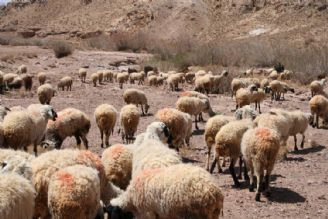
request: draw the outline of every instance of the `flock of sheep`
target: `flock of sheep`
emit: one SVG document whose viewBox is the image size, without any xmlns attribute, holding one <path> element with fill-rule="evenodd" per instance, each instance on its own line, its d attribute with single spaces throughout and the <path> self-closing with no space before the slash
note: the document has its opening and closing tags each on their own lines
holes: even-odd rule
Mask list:
<svg viewBox="0 0 328 219">
<path fill-rule="evenodd" d="M 249 189 L 252 193 L 256 187 L 255 201 L 260 201 L 261 194 L 270 196 L 270 177 L 278 156 L 287 157 L 287 141 L 290 136 L 294 137 L 294 150 L 298 150 L 296 134 L 302 134 L 301 148 L 304 147 L 305 133 L 309 124 L 319 128 L 319 117 L 323 120 L 321 124 L 325 124 L 328 107 L 328 100 L 324 91 L 325 79 L 312 82 L 310 86 L 312 98 L 310 102 L 310 113 L 272 109 L 262 115 L 260 105 L 270 93 L 272 101 L 280 101 L 286 92 L 295 90 L 288 84 L 293 72 L 285 70 L 281 72 L 271 69 L 264 70 L 250 69 L 231 81 L 231 92 L 236 100 L 235 116 L 219 115 L 212 110 L 208 93 L 224 93 L 223 84 L 227 83 L 228 70 L 216 75 L 211 72 L 201 71 L 184 73 L 170 72 L 166 73 L 158 72 L 156 68 L 147 68 L 141 72 L 116 72 L 108 70 L 91 74 L 91 80 L 94 87 L 104 82 L 119 83 L 120 89 L 127 82 L 143 84 L 146 79 L 150 86 L 166 86 L 173 91 L 177 91 L 183 82 L 194 86 L 194 91 L 181 91 L 175 108 L 162 108 L 155 115 L 155 121 L 150 124 L 144 132 L 135 137 L 141 116 L 148 114 L 150 106 L 145 93 L 138 89 L 126 89 L 123 94 L 123 99 L 126 104 L 119 112 L 113 105 L 101 104 L 95 109 L 94 116 L 101 136 L 101 148 L 105 147 L 101 157 L 87 150 L 65 149 L 59 150 L 67 137 L 74 136 L 79 149 L 88 149 L 87 135 L 91 126 L 90 118 L 84 112 L 70 107 L 58 112 L 49 104 L 56 93 L 56 89 L 52 86 L 46 73 L 37 74 L 40 85 L 37 89 L 40 104 L 32 104 L 26 108 L 19 106 L 8 108 L 0 105 L 0 149 L 0 186 L 0 218 L 12 219 L 35 218 L 52 218 L 56 219 L 81 218 L 103 218 L 106 212 L 111 218 L 160 218 L 164 219 L 197 218 L 217 219 L 223 212 L 224 196 L 215 179 L 211 174 L 217 165 L 220 174 L 228 156 L 230 158 L 229 170 L 235 186 L 240 187 L 239 179 L 249 180 Z M 204 139 L 208 150 L 205 168 L 183 163 L 178 148 L 189 146 L 193 131 L 193 115 L 196 130 L 199 122 L 204 122 L 202 113 L 208 113 L 209 117 L 205 126 Z M 33 76 L 27 73 L 27 66 L 20 66 L 16 73 L 0 74 L 0 92 L 24 87 L 28 91 L 32 89 Z M 60 79 L 57 88 L 68 91 L 72 89 L 73 79 L 70 75 Z M 113 133 L 117 122 L 123 143 L 110 145 L 109 138 Z M 87 70 L 82 68 L 78 73 L 82 83 L 86 83 Z M 34 156 L 26 152 L 29 145 L 33 146 Z M 215 157 L 211 165 L 211 150 L 214 145 Z M 38 146 L 49 151 L 38 155 Z M 239 159 L 239 174 L 235 174 L 235 165 Z M 141 112 L 137 109 L 140 104 Z M 83 141 L 84 148 L 80 148 Z"/>
</svg>

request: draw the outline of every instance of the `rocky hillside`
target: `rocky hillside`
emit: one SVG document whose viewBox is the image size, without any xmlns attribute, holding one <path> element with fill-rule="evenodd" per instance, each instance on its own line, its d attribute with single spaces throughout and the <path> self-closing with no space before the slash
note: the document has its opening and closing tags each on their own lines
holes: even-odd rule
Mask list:
<svg viewBox="0 0 328 219">
<path fill-rule="evenodd" d="M 328 0 L 322 0 L 191 0 L 74 0 L 33 0 L 32 3 L 20 0 L 0 9 L 0 31 L 17 31 L 22 33 L 27 37 L 35 36 L 44 37 L 51 35 L 62 35 L 71 38 L 87 38 L 103 33 L 110 34 L 123 31 L 150 31 L 160 38 L 169 39 L 184 35 L 205 40 L 218 39 L 223 40 L 242 39 L 257 36 L 283 39 L 302 42 L 308 40 L 320 42 L 327 42 L 328 20 Z"/>
</svg>

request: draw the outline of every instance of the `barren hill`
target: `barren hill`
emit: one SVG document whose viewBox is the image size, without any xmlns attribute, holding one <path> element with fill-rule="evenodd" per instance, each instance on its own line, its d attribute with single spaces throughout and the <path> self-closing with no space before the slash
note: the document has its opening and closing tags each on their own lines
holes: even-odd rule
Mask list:
<svg viewBox="0 0 328 219">
<path fill-rule="evenodd" d="M 182 34 L 206 40 L 213 39 L 241 39 L 260 35 L 264 37 L 277 37 L 285 39 L 304 41 L 310 39 L 314 41 L 322 42 L 327 39 L 328 17 L 327 0 L 284 0 L 280 1 L 274 0 L 181 0 L 177 1 L 169 0 L 87 0 L 50 0 L 46 1 L 42 0 L 36 1 L 32 3 L 14 3 L 1 10 L 0 27 L 1 31 L 19 31 L 32 29 L 38 36 L 57 35 L 62 34 L 73 37 L 79 32 L 78 36 L 88 37 L 101 32 L 109 34 L 122 31 L 142 31 L 146 30 L 156 34 L 159 38 L 170 39 Z"/>
</svg>

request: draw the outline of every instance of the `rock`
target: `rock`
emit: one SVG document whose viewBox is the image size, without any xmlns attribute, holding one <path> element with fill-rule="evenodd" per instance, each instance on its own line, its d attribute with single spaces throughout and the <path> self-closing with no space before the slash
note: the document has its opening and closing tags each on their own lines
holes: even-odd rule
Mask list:
<svg viewBox="0 0 328 219">
<path fill-rule="evenodd" d="M 19 35 L 23 37 L 24 38 L 30 38 L 35 36 L 36 35 L 35 31 L 31 30 L 22 30 L 24 31 L 19 31 L 18 34 Z"/>
</svg>

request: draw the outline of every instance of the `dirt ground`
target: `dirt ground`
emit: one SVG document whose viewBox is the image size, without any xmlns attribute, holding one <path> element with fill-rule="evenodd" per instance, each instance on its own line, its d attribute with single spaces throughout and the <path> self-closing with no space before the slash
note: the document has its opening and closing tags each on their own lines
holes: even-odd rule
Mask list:
<svg viewBox="0 0 328 219">
<path fill-rule="evenodd" d="M 328 152 L 327 147 L 328 137 L 326 130 L 320 130 L 309 127 L 306 136 L 305 148 L 293 153 L 293 141 L 291 137 L 288 143 L 290 152 L 286 161 L 279 161 L 275 166 L 271 183 L 272 189 L 272 195 L 269 200 L 263 197 L 260 203 L 255 202 L 255 194 L 248 191 L 246 182 L 242 181 L 242 187 L 238 189 L 232 187 L 233 181 L 227 170 L 222 174 L 218 175 L 215 169 L 215 176 L 224 195 L 224 218 L 328 218 Z M 166 88 L 161 87 L 157 88 L 154 87 L 125 84 L 122 91 L 116 83 L 105 83 L 97 87 L 93 87 L 88 79 L 86 84 L 81 83 L 76 74 L 80 66 L 89 66 L 88 74 L 100 69 L 106 68 L 115 61 L 131 59 L 138 61 L 148 57 L 144 54 L 138 54 L 111 52 L 87 52 L 75 51 L 72 56 L 61 59 L 56 59 L 50 50 L 42 49 L 35 47 L 0 47 L 0 70 L 6 72 L 12 72 L 14 68 L 24 63 L 28 66 L 28 72 L 35 74 L 40 71 L 49 72 L 51 81 L 55 85 L 62 76 L 70 75 L 74 77 L 73 91 L 59 91 L 53 99 L 52 104 L 57 111 L 69 107 L 73 107 L 81 110 L 90 116 L 92 124 L 88 137 L 91 146 L 90 150 L 100 155 L 103 149 L 100 148 L 100 135 L 93 114 L 96 107 L 103 103 L 112 104 L 119 111 L 124 104 L 122 96 L 124 89 L 132 87 L 140 89 L 146 92 L 150 106 L 150 115 L 141 118 L 137 134 L 143 132 L 148 124 L 154 121 L 154 114 L 163 107 L 174 107 L 179 93 L 170 91 Z M 204 143 L 203 130 L 205 123 L 200 123 L 200 131 L 194 132 L 190 148 L 183 148 L 180 152 L 185 161 L 204 167 L 207 150 Z M 271 108 L 276 107 L 293 110 L 298 109 L 309 112 L 308 102 L 309 92 L 303 88 L 296 88 L 295 94 L 288 94 L 285 101 L 271 103 L 269 99 L 262 104 L 262 111 L 266 112 Z M 1 96 L 0 104 L 11 107 L 17 105 L 27 106 L 38 101 L 36 90 L 38 83 L 34 79 L 33 92 L 15 91 Z M 236 103 L 230 96 L 222 95 L 210 95 L 212 107 L 215 112 L 231 115 Z M 116 125 L 114 136 L 109 139 L 112 144 L 123 142 L 117 133 L 118 127 Z M 75 147 L 75 138 L 65 139 L 64 147 Z M 191 89 L 191 85 L 184 85 L 183 90 Z M 298 144 L 300 144 L 300 136 L 298 136 Z M 309 140 L 313 141 L 310 145 Z"/>
</svg>

